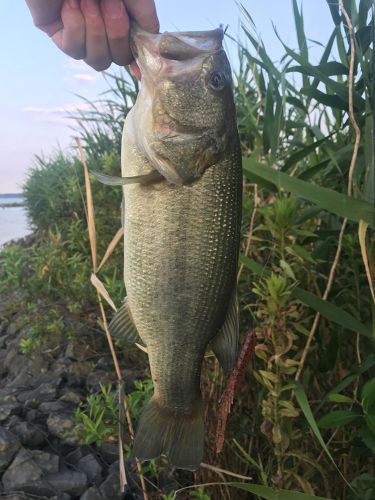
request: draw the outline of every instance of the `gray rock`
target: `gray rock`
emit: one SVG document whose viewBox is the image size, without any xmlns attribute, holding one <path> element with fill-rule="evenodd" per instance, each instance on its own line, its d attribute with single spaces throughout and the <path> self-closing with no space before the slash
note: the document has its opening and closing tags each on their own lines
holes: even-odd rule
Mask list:
<svg viewBox="0 0 375 500">
<path fill-rule="evenodd" d="M 100 357 L 97 361 L 96 366 L 99 368 L 103 369 L 107 369 L 110 367 L 111 371 L 113 368 L 113 363 L 110 356 L 105 356 L 107 357 Z"/>
<path fill-rule="evenodd" d="M 6 372 L 12 376 L 16 376 L 19 374 L 20 368 L 24 365 L 25 361 L 24 356 L 19 354 L 18 345 L 17 348 L 14 344 L 10 344 L 6 351 L 6 355 L 3 362 L 3 368 Z"/>
<path fill-rule="evenodd" d="M 85 361 L 79 362 L 73 362 L 68 365 L 66 371 L 67 376 L 68 374 L 68 379 L 69 385 L 75 385 L 80 384 L 85 382 L 88 376 L 92 371 L 93 367 L 91 362 Z"/>
<path fill-rule="evenodd" d="M 24 493 L 15 493 L 11 494 L 7 494 L 4 496 L 2 496 L 3 500 L 36 500 L 35 497 L 36 496 L 30 496 Z"/>
<path fill-rule="evenodd" d="M 2 481 L 5 491 L 20 491 L 37 495 L 50 495 L 56 493 L 52 486 L 47 481 L 48 476 L 58 473 L 59 467 L 59 456 L 37 450 L 31 450 L 21 449 L 16 456 L 12 463 L 5 472 L 2 477 Z"/>
<path fill-rule="evenodd" d="M 32 390 L 28 391 L 21 392 L 17 397 L 18 401 L 23 402 L 34 402 L 38 404 L 45 402 L 55 400 L 57 392 L 57 388 L 54 382 L 45 382 L 38 387 Z"/>
<path fill-rule="evenodd" d="M 114 377 L 113 370 L 110 372 L 102 370 L 95 370 L 87 376 L 86 381 L 86 385 L 90 392 L 95 392 L 100 391 L 100 386 L 103 385 L 107 386 L 113 384 L 117 383 Z"/>
<path fill-rule="evenodd" d="M 6 420 L 12 415 L 19 415 L 22 411 L 22 405 L 16 402 L 9 402 L 11 403 L 1 404 L 0 407 L 0 422 L 2 422 Z"/>
<path fill-rule="evenodd" d="M 76 342 L 69 342 L 67 345 L 65 353 L 65 357 L 74 360 L 82 361 L 86 359 L 87 357 L 88 351 L 90 351 L 90 347 L 88 343 L 83 344 Z"/>
<path fill-rule="evenodd" d="M 82 472 L 74 471 L 63 471 L 54 474 L 50 474 L 45 478 L 51 486 L 55 488 L 55 492 L 60 492 L 67 493 L 73 496 L 78 496 L 83 494 L 86 489 L 88 485 L 88 480 L 86 474 Z"/>
<path fill-rule="evenodd" d="M 8 326 L 8 322 L 7 320 L 3 320 L 2 322 L 1 320 L 0 327 L 0 336 L 3 336 L 5 333 Z"/>
<path fill-rule="evenodd" d="M 69 407 L 66 403 L 59 401 L 53 401 L 51 402 L 45 402 L 40 404 L 38 409 L 43 413 L 64 412 L 65 412 L 69 411 Z"/>
<path fill-rule="evenodd" d="M 75 432 L 76 424 L 73 415 L 69 414 L 59 413 L 54 414 L 50 414 L 47 420 L 47 424 L 49 432 L 54 436 L 59 438 L 69 445 L 75 445 L 79 444 L 79 439 Z"/>
<path fill-rule="evenodd" d="M 17 401 L 16 396 L 19 391 L 17 388 L 13 387 L 9 387 L 9 385 L 7 385 L 7 386 L 1 389 L 0 390 L 0 404 L 4 404 L 8 403 L 15 402 Z"/>
<path fill-rule="evenodd" d="M 85 473 L 89 481 L 97 486 L 102 480 L 102 467 L 95 456 L 92 454 L 88 454 L 80 459 L 77 465 L 77 469 Z"/>
<path fill-rule="evenodd" d="M 118 445 L 113 443 L 103 442 L 100 446 L 100 453 L 104 460 L 107 464 L 112 464 L 112 463 L 117 461 L 118 459 Z"/>
<path fill-rule="evenodd" d="M 52 497 L 51 496 L 49 500 L 71 500 L 72 497 L 69 494 L 65 493 L 59 493 L 59 494 Z M 4 500 L 6 500 L 5 498 Z"/>
<path fill-rule="evenodd" d="M 75 448 L 67 454 L 64 458 L 64 462 L 69 465 L 75 468 L 77 467 L 79 460 L 81 460 L 88 452 L 89 454 L 89 450 L 86 450 L 87 446 L 80 446 Z"/>
<path fill-rule="evenodd" d="M 83 400 L 83 396 L 77 392 L 72 390 L 67 390 L 59 399 L 59 401 L 64 402 L 71 403 L 75 405 L 77 405 Z"/>
<path fill-rule="evenodd" d="M 46 432 L 44 432 L 40 426 L 26 422 L 20 422 L 11 427 L 12 432 L 14 432 L 18 437 L 21 443 L 29 447 L 37 447 L 44 443 L 46 438 Z"/>
<path fill-rule="evenodd" d="M 7 333 L 12 336 L 14 335 L 20 330 L 21 326 L 20 324 L 15 321 L 9 325 L 7 329 Z"/>
<path fill-rule="evenodd" d="M 6 351 L 4 350 L 0 350 L 0 378 L 2 378 L 7 374 L 7 370 L 5 366 L 4 365 L 4 361 L 6 357 Z"/>
<path fill-rule="evenodd" d="M 0 426 L 0 470 L 5 469 L 11 461 L 13 457 L 20 447 L 20 443 L 17 437 L 12 433 Z"/>
<path fill-rule="evenodd" d="M 80 498 L 80 500 L 104 500 L 96 487 L 90 487 Z"/>
<path fill-rule="evenodd" d="M 30 372 L 29 366 L 29 362 L 20 370 L 18 370 L 18 373 L 10 373 L 14 378 L 9 382 L 8 383 L 8 387 L 22 388 L 22 390 L 27 387 L 32 386 L 34 382 L 34 377 L 32 372 Z"/>
<path fill-rule="evenodd" d="M 29 409 L 26 413 L 26 421 L 30 423 L 43 423 L 43 425 L 46 421 L 46 415 L 42 415 L 38 410 L 34 409 Z"/>
<path fill-rule="evenodd" d="M 119 472 L 114 472 L 109 475 L 106 479 L 100 486 L 98 490 L 103 500 L 120 500 L 124 498 L 124 493 L 121 493 L 120 488 Z"/>
</svg>

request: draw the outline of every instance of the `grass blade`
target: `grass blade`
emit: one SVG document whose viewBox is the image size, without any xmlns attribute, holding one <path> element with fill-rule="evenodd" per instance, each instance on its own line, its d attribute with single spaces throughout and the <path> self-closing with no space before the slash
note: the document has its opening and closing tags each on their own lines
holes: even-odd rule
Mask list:
<svg viewBox="0 0 375 500">
<path fill-rule="evenodd" d="M 87 204 L 87 220 L 91 253 L 94 273 L 97 269 L 97 251 L 96 240 L 95 217 L 94 206 L 91 186 L 88 167 L 85 158 L 83 150 L 81 143 L 79 139 L 77 139 L 77 144 L 82 164 L 83 164 L 85 181 Z"/>
<path fill-rule="evenodd" d="M 122 227 L 117 231 L 117 232 L 110 243 L 108 247 L 102 260 L 99 265 L 98 270 L 99 271 L 103 266 L 109 258 L 117 245 L 122 238 L 124 233 L 124 231 Z"/>
<path fill-rule="evenodd" d="M 315 496 L 300 492 L 287 490 L 275 490 L 269 487 L 261 485 L 254 484 L 240 483 L 236 483 L 226 483 L 226 485 L 240 489 L 256 495 L 267 500 L 331 500 L 324 497 Z"/>
<path fill-rule="evenodd" d="M 324 441 L 312 412 L 305 392 L 302 386 L 298 384 L 295 389 L 296 398 L 302 411 L 314 434 L 322 448 L 329 458 L 341 477 L 350 489 L 352 489 L 350 485 L 345 478 L 336 464 L 333 458 Z"/>
<path fill-rule="evenodd" d="M 362 220 L 372 227 L 375 227 L 375 208 L 369 203 L 365 201 L 350 197 L 344 194 L 335 191 L 331 189 L 320 186 L 298 179 L 254 161 L 251 158 L 243 157 L 243 163 L 244 173 L 251 179 L 252 173 L 278 186 L 313 203 L 327 211 L 356 222 Z"/>
</svg>

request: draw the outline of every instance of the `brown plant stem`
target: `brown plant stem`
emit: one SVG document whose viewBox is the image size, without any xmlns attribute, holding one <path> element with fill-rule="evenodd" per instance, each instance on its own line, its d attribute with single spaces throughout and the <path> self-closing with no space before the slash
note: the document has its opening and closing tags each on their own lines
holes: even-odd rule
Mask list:
<svg viewBox="0 0 375 500">
<path fill-rule="evenodd" d="M 87 205 L 86 212 L 93 268 L 94 277 L 98 269 L 97 262 L 96 231 L 95 224 L 95 217 L 94 206 L 88 167 L 85 158 L 83 149 L 79 139 L 76 139 L 81 161 L 84 168 L 86 195 L 86 201 Z M 118 382 L 120 398 L 123 402 L 127 422 L 131 438 L 134 439 L 134 430 L 130 413 L 128 408 L 127 401 L 123 388 L 124 383 L 117 356 L 109 330 L 107 318 L 100 294 L 97 290 L 97 297 L 103 323 L 103 327 L 107 340 L 111 354 Z M 124 493 L 127 482 L 124 460 L 121 421 L 120 417 L 119 422 L 120 429 L 119 436 L 119 456 L 120 490 Z M 143 497 L 145 500 L 149 499 L 145 482 L 142 472 L 140 463 L 136 458 L 136 464 L 139 475 Z M 110 249 L 107 249 L 106 255 L 110 254 Z M 115 244 L 111 242 L 110 246 Z"/>
</svg>

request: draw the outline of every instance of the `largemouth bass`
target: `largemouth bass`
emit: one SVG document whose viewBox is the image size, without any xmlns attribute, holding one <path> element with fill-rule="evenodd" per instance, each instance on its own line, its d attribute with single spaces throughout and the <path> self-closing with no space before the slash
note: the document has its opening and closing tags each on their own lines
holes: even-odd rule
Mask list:
<svg viewBox="0 0 375 500">
<path fill-rule="evenodd" d="M 200 385 L 201 368 L 205 352 L 210 346 L 227 373 L 235 364 L 238 342 L 238 310 L 236 292 L 236 275 L 240 232 L 242 181 L 241 157 L 232 90 L 231 68 L 222 46 L 223 31 L 149 34 L 133 26 L 131 38 L 134 53 L 142 74 L 141 88 L 135 104 L 125 121 L 122 148 L 122 170 L 124 189 L 124 221 L 125 237 L 124 276 L 128 298 L 111 322 L 112 334 L 133 341 L 141 340 L 147 347 L 155 393 L 141 416 L 134 445 L 134 453 L 140 460 L 151 459 L 165 453 L 173 467 L 195 470 L 202 460 L 204 435 L 203 409 Z"/>
</svg>

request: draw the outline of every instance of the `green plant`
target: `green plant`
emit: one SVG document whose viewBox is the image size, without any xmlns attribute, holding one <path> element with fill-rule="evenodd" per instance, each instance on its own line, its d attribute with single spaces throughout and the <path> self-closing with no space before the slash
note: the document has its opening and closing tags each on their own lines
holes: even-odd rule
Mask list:
<svg viewBox="0 0 375 500">
<path fill-rule="evenodd" d="M 119 410 L 117 393 L 113 391 L 111 386 L 106 387 L 100 384 L 100 393 L 92 395 L 87 397 L 86 403 L 81 403 L 77 408 L 75 414 L 75 418 L 80 430 L 80 436 L 86 444 L 102 443 L 104 441 L 115 441 L 118 434 L 118 416 Z"/>
<path fill-rule="evenodd" d="M 145 405 L 151 397 L 153 393 L 153 383 L 151 378 L 147 378 L 144 380 L 136 380 L 134 383 L 135 389 L 127 395 L 127 399 L 129 410 L 132 416 L 136 421 Z"/>
<path fill-rule="evenodd" d="M 30 263 L 30 254 L 21 247 L 17 245 L 11 245 L 2 250 L 0 254 L 0 293 L 6 293 L 13 289 L 22 289 L 27 280 L 27 275 L 25 271 L 28 267 Z"/>
</svg>

